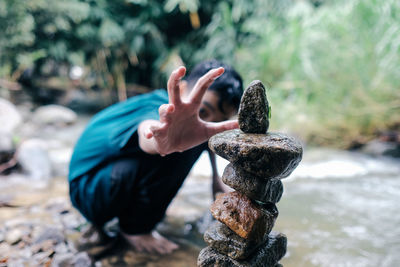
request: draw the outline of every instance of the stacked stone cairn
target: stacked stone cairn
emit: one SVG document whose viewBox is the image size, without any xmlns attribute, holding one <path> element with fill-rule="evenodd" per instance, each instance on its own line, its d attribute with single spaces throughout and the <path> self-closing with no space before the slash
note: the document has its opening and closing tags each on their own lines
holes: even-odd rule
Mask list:
<svg viewBox="0 0 400 267">
<path fill-rule="evenodd" d="M 283 190 L 281 179 L 287 177 L 298 165 L 302 157 L 302 148 L 300 143 L 294 139 L 283 134 L 268 132 L 270 107 L 269 107 L 264 86 L 260 81 L 253 81 L 246 90 L 241 100 L 239 112 L 239 129 L 232 130 L 217 134 L 208 141 L 210 149 L 231 163 L 224 170 L 222 178 L 224 183 L 236 190 L 232 192 L 218 195 L 210 209 L 212 214 L 217 221 L 205 232 L 204 238 L 209 246 L 200 251 L 198 262 L 198 266 L 229 266 L 252 267 L 256 266 L 271 267 L 281 266 L 278 262 L 286 254 L 287 239 L 285 235 L 277 232 L 271 232 L 278 215 L 278 211 L 275 204 L 280 200 Z"/>
</svg>

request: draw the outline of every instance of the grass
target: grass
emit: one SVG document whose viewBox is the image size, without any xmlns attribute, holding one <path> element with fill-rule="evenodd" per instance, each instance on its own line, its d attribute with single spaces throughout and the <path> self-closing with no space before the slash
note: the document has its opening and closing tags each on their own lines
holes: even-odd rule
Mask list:
<svg viewBox="0 0 400 267">
<path fill-rule="evenodd" d="M 290 9 L 283 20 L 274 18 L 262 23 L 249 21 L 247 26 L 261 36 L 259 40 L 241 47 L 236 56 L 240 72 L 244 74 L 247 83 L 254 79 L 259 79 L 270 86 L 267 92 L 272 108 L 271 128 L 295 133 L 310 143 L 342 147 L 347 147 L 355 140 L 367 140 L 373 137 L 377 131 L 386 130 L 400 125 L 400 2 L 396 0 L 377 1 L 373 0 L 352 0 L 350 1 L 332 1 L 316 9 L 300 1 Z"/>
</svg>

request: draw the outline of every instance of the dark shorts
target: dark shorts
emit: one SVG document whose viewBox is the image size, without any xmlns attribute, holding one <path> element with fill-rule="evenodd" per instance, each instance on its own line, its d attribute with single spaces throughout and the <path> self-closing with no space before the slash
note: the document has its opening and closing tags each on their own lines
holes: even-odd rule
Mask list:
<svg viewBox="0 0 400 267">
<path fill-rule="evenodd" d="M 91 222 L 98 227 L 102 227 L 106 222 L 116 217 L 119 219 L 119 225 L 122 231 L 129 234 L 134 234 L 147 233 L 154 229 L 157 223 L 163 219 L 166 210 L 168 206 L 184 181 L 184 177 L 175 175 L 167 175 L 156 167 L 149 173 L 141 173 L 140 162 L 136 159 L 122 159 L 104 166 L 96 171 L 73 180 L 70 184 L 70 195 L 73 205 Z"/>
</svg>

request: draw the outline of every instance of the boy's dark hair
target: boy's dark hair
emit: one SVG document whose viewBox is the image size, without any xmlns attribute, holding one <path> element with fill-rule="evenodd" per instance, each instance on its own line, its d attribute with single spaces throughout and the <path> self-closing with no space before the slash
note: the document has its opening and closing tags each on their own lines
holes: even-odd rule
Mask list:
<svg viewBox="0 0 400 267">
<path fill-rule="evenodd" d="M 196 65 L 187 77 L 186 79 L 189 88 L 193 88 L 198 79 L 208 72 L 210 70 L 214 68 L 223 67 L 225 70 L 224 74 L 214 81 L 212 85 L 209 88 L 209 90 L 215 91 L 219 96 L 218 108 L 223 112 L 223 103 L 227 103 L 233 106 L 238 111 L 240 102 L 243 92 L 243 84 L 241 76 L 232 67 L 214 59 L 212 60 L 204 61 Z"/>
</svg>

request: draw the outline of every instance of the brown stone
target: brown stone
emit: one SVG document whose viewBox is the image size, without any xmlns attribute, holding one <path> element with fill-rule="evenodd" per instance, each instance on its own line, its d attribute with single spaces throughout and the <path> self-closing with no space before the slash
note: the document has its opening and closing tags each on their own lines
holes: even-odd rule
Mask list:
<svg viewBox="0 0 400 267">
<path fill-rule="evenodd" d="M 229 161 L 237 167 L 255 175 L 261 177 L 268 179 L 273 178 L 284 178 L 290 175 L 293 170 L 297 167 L 302 157 L 302 146 L 298 141 L 291 137 L 278 133 L 256 134 L 246 134 L 238 129 L 218 133 L 209 139 L 209 146 L 212 151 Z"/>
<path fill-rule="evenodd" d="M 222 181 L 229 186 L 242 193 L 252 199 L 265 203 L 269 202 L 274 203 L 278 203 L 283 193 L 283 186 L 282 182 L 278 179 L 263 179 L 245 171 L 235 167 L 231 162 L 225 169 L 222 177 Z"/>
<path fill-rule="evenodd" d="M 268 237 L 268 241 L 263 245 L 259 246 L 260 247 L 245 260 L 237 260 L 233 259 L 228 256 L 221 253 L 209 246 L 201 250 L 198 258 L 197 265 L 200 267 L 267 267 L 273 267 L 277 266 L 279 260 L 285 255 L 287 246 L 287 240 L 286 236 L 280 233 L 275 232 L 271 232 Z"/>
<path fill-rule="evenodd" d="M 242 238 L 249 239 L 259 240 L 263 238 L 264 234 L 271 231 L 276 219 L 278 213 L 276 208 L 273 204 L 269 206 L 262 207 L 254 203 L 246 196 L 236 191 L 218 195 L 215 202 L 211 206 L 210 210 L 215 219 L 216 219 L 223 223 Z"/>
<path fill-rule="evenodd" d="M 269 106 L 267 98 L 265 89 L 263 85 L 260 80 L 254 80 L 245 91 L 241 99 L 238 117 L 239 127 L 243 132 L 248 133 L 256 133 L 263 134 L 267 132 L 269 125 L 269 117 L 268 119 Z"/>
</svg>

